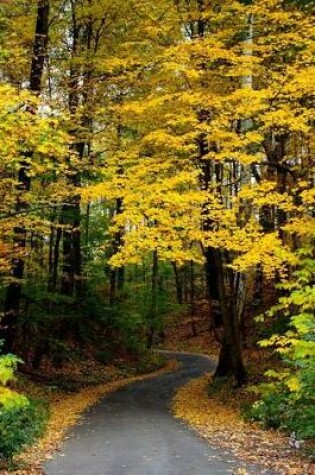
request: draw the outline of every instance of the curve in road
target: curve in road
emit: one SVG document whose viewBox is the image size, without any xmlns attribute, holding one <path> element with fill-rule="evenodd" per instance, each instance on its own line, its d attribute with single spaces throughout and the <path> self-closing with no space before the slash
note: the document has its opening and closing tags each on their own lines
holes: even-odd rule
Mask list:
<svg viewBox="0 0 315 475">
<path fill-rule="evenodd" d="M 246 466 L 226 452 L 210 447 L 208 443 L 197 436 L 195 432 L 173 417 L 170 411 L 170 404 L 175 391 L 191 379 L 198 377 L 214 368 L 215 363 L 202 356 L 182 354 L 176 353 L 175 358 L 182 363 L 180 368 L 175 372 L 162 375 L 156 378 L 134 383 L 104 398 L 99 404 L 87 411 L 81 423 L 74 427 L 60 454 L 44 466 L 46 475 L 228 475 L 236 472 L 237 467 Z M 267 473 L 257 468 L 247 467 L 253 475 Z M 168 357 L 174 358 L 174 354 L 167 354 Z"/>
</svg>

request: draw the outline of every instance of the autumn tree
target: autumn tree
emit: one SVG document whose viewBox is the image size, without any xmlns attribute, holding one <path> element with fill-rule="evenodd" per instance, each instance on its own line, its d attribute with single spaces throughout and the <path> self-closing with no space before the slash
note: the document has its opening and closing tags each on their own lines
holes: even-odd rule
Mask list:
<svg viewBox="0 0 315 475">
<path fill-rule="evenodd" d="M 115 197 L 115 189 L 123 193 L 123 212 L 117 217 L 115 226 L 124 226 L 128 231 L 124 238 L 124 245 L 112 260 L 113 265 L 135 262 L 144 254 L 157 251 L 160 259 L 169 259 L 179 264 L 192 259 L 206 262 L 209 295 L 215 309 L 219 308 L 218 322 L 223 326 L 221 354 L 217 371 L 218 377 L 232 372 L 240 385 L 245 379 L 242 351 L 240 320 L 244 303 L 244 273 L 258 266 L 268 276 L 281 275 L 294 260 L 291 251 L 293 243 L 285 227 L 287 222 L 309 217 L 298 196 L 311 185 L 309 172 L 310 166 L 311 112 L 309 75 L 311 47 L 309 32 L 312 28 L 308 13 L 279 0 L 268 5 L 258 1 L 221 4 L 197 2 L 188 6 L 182 2 L 169 3 L 163 26 L 159 27 L 156 21 L 164 5 L 157 7 L 155 17 L 146 12 L 148 47 L 154 57 L 141 77 L 141 85 L 130 101 L 121 107 L 126 127 L 136 132 L 126 142 L 124 180 L 110 180 L 93 191 Z M 308 170 L 303 181 L 305 164 Z"/>
<path fill-rule="evenodd" d="M 283 277 L 288 277 L 297 261 L 295 251 L 302 246 L 306 238 L 300 230 L 312 228 L 312 189 L 313 118 L 312 89 L 309 78 L 314 68 L 312 58 L 313 44 L 309 2 L 246 0 L 232 2 L 164 0 L 159 2 L 137 1 L 54 0 L 49 2 L 18 3 L 12 12 L 5 8 L 1 20 L 1 78 L 5 99 L 1 133 L 13 135 L 2 152 L 2 195 L 8 199 L 9 206 L 3 205 L 2 266 L 7 277 L 9 264 L 12 260 L 13 278 L 7 288 L 6 317 L 1 321 L 9 349 L 13 343 L 23 281 L 29 294 L 25 301 L 25 316 L 36 307 L 41 320 L 29 328 L 43 344 L 33 343 L 39 360 L 47 352 L 53 335 L 79 340 L 78 322 L 84 306 L 91 295 L 104 297 L 110 313 L 123 304 L 126 276 L 150 262 L 150 278 L 142 280 L 150 289 L 151 320 L 147 319 L 147 338 L 153 343 L 158 337 L 158 301 L 160 272 L 172 265 L 178 302 L 183 302 L 183 280 L 191 295 L 191 310 L 195 308 L 195 270 L 204 268 L 205 293 L 210 305 L 209 319 L 221 345 L 216 377 L 231 375 L 242 385 L 247 377 L 242 352 L 245 325 L 245 306 L 251 297 L 247 286 L 250 281 L 260 282 L 256 297 L 263 292 L 263 282 L 279 283 Z"/>
</svg>

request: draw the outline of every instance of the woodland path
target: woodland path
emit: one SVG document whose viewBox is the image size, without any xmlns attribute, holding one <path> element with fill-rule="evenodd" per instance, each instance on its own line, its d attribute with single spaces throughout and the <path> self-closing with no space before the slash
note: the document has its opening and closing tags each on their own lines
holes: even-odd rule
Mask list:
<svg viewBox="0 0 315 475">
<path fill-rule="evenodd" d="M 170 412 L 170 404 L 175 390 L 190 380 L 214 368 L 215 363 L 203 356 L 169 353 L 168 356 L 181 362 L 181 367 L 174 372 L 162 375 L 153 379 L 134 383 L 106 397 L 96 406 L 87 411 L 82 421 L 71 432 L 60 453 L 44 466 L 46 475 L 227 475 L 237 472 L 237 468 L 246 466 L 241 462 L 236 460 L 228 452 L 210 447 L 207 442 L 200 438 L 184 424 L 174 418 Z M 257 467 L 247 467 L 249 473 L 257 475 L 267 473 Z"/>
</svg>

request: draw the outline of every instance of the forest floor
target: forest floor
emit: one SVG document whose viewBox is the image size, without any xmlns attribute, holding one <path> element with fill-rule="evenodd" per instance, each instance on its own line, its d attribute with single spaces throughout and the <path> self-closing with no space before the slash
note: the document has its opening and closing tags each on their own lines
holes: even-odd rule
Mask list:
<svg viewBox="0 0 315 475">
<path fill-rule="evenodd" d="M 43 462 L 52 458 L 56 451 L 60 450 L 61 444 L 67 437 L 68 430 L 77 423 L 86 409 L 94 405 L 105 396 L 135 381 L 142 381 L 165 373 L 174 371 L 178 365 L 175 360 L 167 361 L 153 353 L 149 358 L 145 358 L 140 369 L 129 361 L 120 361 L 112 365 L 103 365 L 91 359 L 80 363 L 76 361 L 70 362 L 57 369 L 50 366 L 43 368 L 43 373 L 38 372 L 31 377 L 20 375 L 16 384 L 16 389 L 31 397 L 43 400 L 49 404 L 50 414 L 47 428 L 43 437 L 34 445 L 15 458 L 15 467 L 8 470 L 0 467 L 0 475 L 43 475 Z"/>
<path fill-rule="evenodd" d="M 315 449 L 314 444 L 302 444 L 300 449 L 295 448 L 295 441 L 289 436 L 280 431 L 266 430 L 256 423 L 246 420 L 246 409 L 257 399 L 257 395 L 246 388 L 233 388 L 229 382 L 213 383 L 212 374 L 208 374 L 189 382 L 178 390 L 173 402 L 172 408 L 176 416 L 186 422 L 212 445 L 231 451 L 235 456 L 247 461 L 256 463 L 282 475 L 315 475 L 315 464 L 310 462 L 309 453 Z M 185 318 L 172 321 L 166 334 L 166 340 L 163 345 L 166 350 L 203 353 L 217 360 L 219 345 L 213 336 L 213 332 L 209 330 L 209 326 L 207 314 L 201 312 L 198 318 Z M 249 375 L 249 386 L 255 385 L 260 382 L 262 374 L 276 363 L 271 355 L 266 354 L 265 350 L 260 350 L 250 345 L 245 351 L 245 358 Z"/>
</svg>

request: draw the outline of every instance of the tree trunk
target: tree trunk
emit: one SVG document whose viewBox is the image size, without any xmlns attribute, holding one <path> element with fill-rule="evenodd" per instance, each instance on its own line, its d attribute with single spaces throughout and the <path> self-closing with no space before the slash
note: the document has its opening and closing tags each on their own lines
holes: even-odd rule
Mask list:
<svg viewBox="0 0 315 475">
<path fill-rule="evenodd" d="M 69 200 L 69 204 L 65 205 L 62 210 L 62 223 L 67 227 L 63 232 L 63 264 L 62 275 L 61 292 L 65 295 L 74 297 L 78 297 L 80 294 L 80 285 L 82 261 L 81 254 L 81 230 L 80 232 L 81 216 L 80 203 L 78 198 L 74 196 L 73 200 Z"/>
<path fill-rule="evenodd" d="M 196 314 L 196 310 L 195 291 L 195 279 L 194 262 L 190 261 L 189 265 L 190 269 L 190 311 L 192 319 L 192 333 L 195 338 L 197 335 L 197 331 L 196 324 L 194 318 Z"/>
<path fill-rule="evenodd" d="M 118 268 L 112 268 L 110 271 L 110 305 L 114 304 L 116 300 L 117 295 L 117 291 L 122 291 L 124 287 L 125 279 L 125 271 L 123 266 Z M 118 230 L 114 235 L 112 246 L 112 255 L 115 255 L 118 251 L 122 244 L 123 235 L 122 231 Z M 122 211 L 122 199 L 118 198 L 116 201 L 116 205 L 113 214 L 115 216 L 119 215 Z"/>
<path fill-rule="evenodd" d="M 120 267 L 118 268 L 117 277 L 117 288 L 119 292 L 122 292 L 124 288 L 125 278 L 125 269 L 124 267 Z"/>
<path fill-rule="evenodd" d="M 151 287 L 151 300 L 149 320 L 148 331 L 148 345 L 150 349 L 153 346 L 156 334 L 157 329 L 158 307 L 158 253 L 156 249 L 153 253 L 152 262 Z"/>
<path fill-rule="evenodd" d="M 66 295 L 76 298 L 80 295 L 81 285 L 81 270 L 82 266 L 81 243 L 81 200 L 79 194 L 75 194 L 68 199 L 68 203 L 63 207 L 62 214 L 62 221 L 67 227 L 63 233 L 63 266 L 61 292 Z M 68 98 L 69 110 L 74 123 L 73 128 L 71 132 L 75 140 L 74 144 L 69 147 L 76 153 L 80 163 L 84 155 L 85 143 L 80 136 L 80 127 L 85 126 L 83 117 L 78 125 L 76 122 L 76 115 L 80 100 L 80 96 L 79 92 L 81 72 L 78 60 L 79 49 L 81 37 L 82 25 L 78 23 L 75 2 L 71 1 L 72 30 L 71 60 L 69 82 L 69 96 Z M 80 171 L 72 170 L 73 174 L 69 180 L 74 189 L 81 186 L 81 176 Z M 71 169 L 70 158 L 69 160 L 69 166 Z"/>
<path fill-rule="evenodd" d="M 233 285 L 232 277 L 225 272 L 231 272 L 224 269 L 224 260 L 222 252 L 218 249 L 209 247 L 205 249 L 206 265 L 206 276 L 208 295 L 211 306 L 211 313 L 213 320 L 213 325 L 216 333 L 220 330 L 220 335 L 219 339 L 221 346 L 218 365 L 215 374 L 215 378 L 226 376 L 234 376 L 238 385 L 242 385 L 246 379 L 246 373 L 242 356 L 241 332 L 238 312 L 234 300 L 237 292 Z"/>
<path fill-rule="evenodd" d="M 111 306 L 115 304 L 116 298 L 116 281 L 117 281 L 116 277 L 117 273 L 115 268 L 111 268 L 110 270 L 109 287 L 109 305 Z"/>
<path fill-rule="evenodd" d="M 177 303 L 181 305 L 182 303 L 183 305 L 183 289 L 182 280 L 180 274 L 180 272 L 176 263 L 173 260 L 172 265 L 174 271 L 175 281 L 176 291 Z"/>
<path fill-rule="evenodd" d="M 24 276 L 25 263 L 23 254 L 26 247 L 26 229 L 24 224 L 15 227 L 13 241 L 14 252 L 17 256 L 13 258 L 12 267 L 12 276 L 14 280 L 9 286 L 7 290 L 4 307 L 4 317 L 1 321 L 1 329 L 0 336 L 4 341 L 3 352 L 10 352 L 13 350 L 16 334 L 21 295 L 22 293 L 22 280 Z M 30 83 L 29 90 L 39 96 L 41 89 L 41 84 L 48 41 L 50 0 L 38 0 L 37 7 L 37 17 L 30 76 Z M 25 152 L 25 161 L 21 162 L 18 174 L 18 184 L 19 198 L 16 206 L 17 212 L 27 208 L 27 204 L 23 199 L 23 194 L 29 191 L 31 187 L 31 180 L 29 174 L 29 160 L 32 156 L 32 152 Z M 30 109 L 32 115 L 35 112 Z"/>
<path fill-rule="evenodd" d="M 222 252 L 215 248 L 214 253 L 216 272 L 218 283 L 218 287 L 224 332 L 222 342 L 218 366 L 215 373 L 215 378 L 224 376 L 233 375 L 235 378 L 238 385 L 244 384 L 246 380 L 246 373 L 243 361 L 242 354 L 241 334 L 240 329 L 239 319 L 233 303 L 233 295 L 229 295 L 225 281 L 227 280 L 224 269 Z"/>
<path fill-rule="evenodd" d="M 60 244 L 62 235 L 62 231 L 60 227 L 57 227 L 56 231 L 56 235 L 54 247 L 53 258 L 53 262 L 51 278 L 50 286 L 49 287 L 50 291 L 55 292 L 57 288 L 58 276 L 59 259 L 60 255 Z"/>
</svg>

